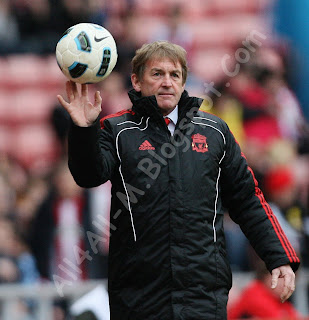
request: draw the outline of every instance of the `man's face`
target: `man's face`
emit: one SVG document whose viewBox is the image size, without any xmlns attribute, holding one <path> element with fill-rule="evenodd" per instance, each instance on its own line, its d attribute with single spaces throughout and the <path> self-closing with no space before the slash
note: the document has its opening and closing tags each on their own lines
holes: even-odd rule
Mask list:
<svg viewBox="0 0 309 320">
<path fill-rule="evenodd" d="M 179 62 L 175 63 L 169 58 L 155 58 L 147 61 L 142 79 L 138 79 L 135 73 L 131 77 L 133 87 L 136 91 L 141 92 L 142 96 L 148 96 L 155 95 L 158 105 L 161 110 L 163 115 L 167 115 L 175 108 L 179 101 L 185 86 L 183 83 L 182 69 Z"/>
</svg>

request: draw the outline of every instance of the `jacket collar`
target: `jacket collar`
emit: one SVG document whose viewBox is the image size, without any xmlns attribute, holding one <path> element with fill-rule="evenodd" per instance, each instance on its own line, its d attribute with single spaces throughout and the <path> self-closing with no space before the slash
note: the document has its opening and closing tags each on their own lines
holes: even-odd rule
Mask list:
<svg viewBox="0 0 309 320">
<path fill-rule="evenodd" d="M 132 110 L 135 112 L 140 114 L 144 116 L 148 116 L 159 119 L 163 119 L 163 117 L 159 107 L 158 108 L 157 102 L 155 96 L 148 96 L 142 97 L 140 93 L 132 89 L 128 93 L 130 99 L 133 105 Z M 192 118 L 197 112 L 201 103 L 202 103 L 202 99 L 195 97 L 190 97 L 187 91 L 184 90 L 179 101 L 178 106 L 178 121 L 185 117 Z"/>
</svg>

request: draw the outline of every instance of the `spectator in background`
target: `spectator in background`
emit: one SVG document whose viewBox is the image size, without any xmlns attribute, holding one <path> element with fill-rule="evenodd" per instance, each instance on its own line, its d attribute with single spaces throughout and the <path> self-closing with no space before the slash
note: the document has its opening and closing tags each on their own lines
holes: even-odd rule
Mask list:
<svg viewBox="0 0 309 320">
<path fill-rule="evenodd" d="M 26 240 L 21 233 L 15 230 L 12 241 L 13 243 L 12 253 L 16 260 L 17 266 L 19 270 L 20 274 L 20 283 L 25 284 L 32 285 L 38 283 L 40 280 L 40 276 L 36 264 L 36 260 L 31 252 Z"/>
<path fill-rule="evenodd" d="M 200 108 L 201 110 L 206 112 L 210 111 L 217 116 L 226 121 L 235 138 L 240 145 L 243 146 L 245 137 L 243 123 L 243 106 L 237 97 L 230 92 L 227 88 L 225 84 L 228 80 L 224 79 L 217 87 L 216 85 L 216 90 L 220 93 L 220 97 L 212 92 L 207 93 L 207 98 L 203 102 Z"/>
<path fill-rule="evenodd" d="M 251 270 L 251 263 L 250 258 L 248 253 L 251 247 L 249 242 L 237 224 L 233 222 L 227 212 L 224 215 L 224 232 L 226 240 L 227 255 L 232 271 L 241 272 L 247 272 Z"/>
<path fill-rule="evenodd" d="M 14 233 L 12 223 L 9 219 L 1 217 L 0 222 L 0 231 L 1 229 L 0 236 L 0 283 L 18 283 L 20 279 L 20 271 L 16 262 L 13 251 L 14 249 Z"/>
<path fill-rule="evenodd" d="M 35 260 L 24 239 L 19 234 L 13 222 L 6 218 L 0 218 L 0 283 L 11 283 L 27 285 L 36 285 L 39 281 L 39 274 L 37 269 Z M 13 310 L 17 313 L 11 316 L 15 319 L 29 319 L 24 317 L 30 316 L 32 309 L 34 303 L 30 300 L 19 300 L 13 303 L 17 304 Z"/>
<path fill-rule="evenodd" d="M 44 200 L 38 209 L 33 220 L 31 230 L 31 248 L 37 260 L 38 268 L 42 278 L 52 280 L 55 275 L 67 280 L 82 281 L 91 278 L 102 278 L 106 277 L 107 267 L 107 257 L 99 252 L 90 259 L 81 260 L 77 259 L 76 250 L 83 252 L 89 250 L 90 255 L 93 251 L 90 248 L 89 240 L 86 234 L 89 231 L 93 231 L 91 209 L 90 191 L 80 188 L 73 179 L 67 167 L 66 162 L 61 160 L 56 166 L 51 178 L 51 186 Z M 64 259 L 69 260 L 75 267 L 71 273 L 65 272 L 59 265 L 65 265 Z"/>
<path fill-rule="evenodd" d="M 87 5 L 87 1 L 77 0 L 72 1 L 62 0 L 38 0 L 28 1 L 12 0 L 12 11 L 16 20 L 17 20 L 18 30 L 20 34 L 20 40 L 14 49 L 16 53 L 21 53 L 42 54 L 42 55 L 54 53 L 56 44 L 65 30 L 75 24 L 82 22 L 89 22 L 89 14 Z"/>
<path fill-rule="evenodd" d="M 9 183 L 7 178 L 6 177 L 5 173 L 0 171 L 0 217 L 3 218 L 11 218 L 14 216 L 15 206 L 14 208 L 15 200 L 15 191 Z"/>
<path fill-rule="evenodd" d="M 26 241 L 16 228 L 15 224 L 12 221 L 5 218 L 0 218 L 0 236 L 0 252 L 2 263 L 4 260 L 9 261 L 12 267 L 11 269 L 1 268 L 0 269 L 5 275 L 6 270 L 10 270 L 10 274 L 1 278 L 6 282 L 16 282 L 24 284 L 36 284 L 39 280 L 39 273 L 38 273 L 35 260 L 27 245 Z"/>
<path fill-rule="evenodd" d="M 210 110 L 212 114 L 214 114 L 224 120 L 228 125 L 238 143 L 243 146 L 245 142 L 243 123 L 243 107 L 239 100 L 226 88 L 225 83 L 228 81 L 222 81 L 216 88 L 221 95 L 219 97 L 211 92 L 207 94 L 208 98 L 204 100 L 200 108 L 203 111 L 207 112 Z M 226 212 L 224 216 L 224 223 L 225 227 L 224 230 L 226 239 L 227 253 L 231 267 L 233 271 L 246 271 L 250 270 L 250 262 L 248 256 L 249 242 L 237 224 L 235 224 Z M 255 175 L 259 177 L 259 171 L 256 170 Z"/>
<path fill-rule="evenodd" d="M 301 137 L 303 129 L 305 125 L 305 120 L 302 113 L 299 103 L 296 97 L 293 93 L 289 88 L 283 76 L 280 72 L 269 69 L 266 66 L 261 68 L 257 71 L 258 73 L 256 76 L 257 79 L 269 94 L 272 100 L 271 102 L 274 108 L 274 113 L 278 122 L 278 126 L 280 131 L 281 136 L 290 140 L 297 143 Z"/>
<path fill-rule="evenodd" d="M 108 218 L 110 207 L 110 184 L 107 183 L 99 187 L 82 192 L 86 200 L 83 220 L 86 229 L 85 232 L 90 231 L 103 237 L 105 241 L 100 244 L 98 252 L 92 255 L 92 260 L 87 266 L 86 272 L 89 278 L 94 279 L 107 278 L 107 267 L 109 238 L 108 226 L 102 231 L 102 219 L 107 226 L 109 225 Z M 93 88 L 102 87 L 107 99 L 106 109 L 116 113 L 116 109 L 112 109 L 112 103 L 117 98 L 118 105 L 123 99 L 127 99 L 127 95 L 123 95 L 124 85 L 124 80 L 118 72 L 114 71 L 104 82 L 96 84 Z M 67 111 L 59 105 L 56 104 L 51 113 L 51 123 L 62 149 L 61 158 L 66 160 L 67 156 L 67 136 L 69 125 L 69 115 Z M 44 202 L 37 212 L 40 212 L 48 203 L 53 202 L 52 198 L 57 196 L 57 183 L 53 183 L 54 186 L 51 186 L 50 195 L 46 197 Z M 77 188 L 76 184 L 71 178 L 66 179 Z M 69 171 L 65 168 L 61 169 L 65 176 Z M 42 219 L 38 216 L 35 221 Z M 43 223 L 45 227 L 49 224 Z M 33 243 L 35 246 L 35 239 Z M 49 230 L 48 234 L 52 231 Z"/>
<path fill-rule="evenodd" d="M 17 194 L 15 206 L 15 213 L 14 218 L 17 230 L 23 238 L 29 241 L 30 235 L 30 231 L 33 220 L 38 206 L 40 206 L 46 195 L 48 190 L 48 182 L 45 177 L 38 177 L 33 174 L 29 174 L 29 178 L 26 187 Z"/>
<path fill-rule="evenodd" d="M 17 20 L 20 34 L 20 42 L 18 46 L 18 50 L 23 53 L 44 53 L 47 49 L 48 43 L 51 42 L 51 34 L 52 32 L 50 24 L 52 20 L 51 13 L 51 5 L 49 0 L 35 0 L 33 1 L 13 1 L 13 7 L 14 13 Z"/>
<path fill-rule="evenodd" d="M 173 5 L 167 9 L 167 14 L 165 22 L 161 23 L 159 27 L 153 30 L 149 37 L 149 42 L 160 40 L 166 40 L 179 45 L 183 47 L 187 51 L 188 59 L 189 64 L 191 59 L 193 47 L 193 35 L 190 30 L 190 26 L 185 23 L 184 18 L 184 14 L 183 9 L 181 5 Z"/>
<path fill-rule="evenodd" d="M 67 152 L 67 135 L 69 124 L 69 115 L 66 110 L 65 110 L 57 103 L 56 103 L 53 108 L 51 112 L 50 118 L 50 122 L 60 147 L 60 153 L 61 157 L 66 156 Z"/>
<path fill-rule="evenodd" d="M 111 8 L 108 8 L 108 17 L 105 25 L 103 24 L 108 30 L 112 30 L 113 36 L 116 42 L 117 46 L 118 57 L 117 62 L 113 72 L 119 72 L 124 79 L 124 83 L 127 90 L 131 85 L 130 75 L 131 69 L 131 60 L 133 57 L 137 48 L 134 30 L 131 24 L 135 22 L 135 17 L 130 8 L 126 8 L 128 9 L 123 12 L 122 10 L 113 10 L 116 12 L 110 12 Z"/>
<path fill-rule="evenodd" d="M 82 189 L 77 186 L 66 171 L 63 165 L 60 163 L 53 174 L 51 187 L 41 205 L 36 213 L 32 224 L 31 237 L 31 246 L 37 260 L 40 273 L 42 277 L 51 280 L 54 274 L 65 277 L 59 267 L 65 257 L 71 260 L 73 252 L 72 248 L 75 246 L 82 246 L 82 220 L 84 216 L 85 201 Z M 76 277 L 80 280 L 85 279 L 85 270 L 84 266 L 79 266 L 84 273 L 77 273 Z M 73 262 L 77 261 L 73 258 Z"/>
<path fill-rule="evenodd" d="M 88 4 L 89 8 L 89 20 L 90 22 L 104 26 L 106 25 L 106 23 L 108 16 L 108 8 L 107 1 L 105 0 L 89 0 Z"/>
<path fill-rule="evenodd" d="M 9 54 L 15 50 L 18 45 L 20 38 L 20 34 L 17 21 L 13 13 L 11 4 L 9 0 L 2 0 L 0 3 L 0 39 L 1 43 L 0 50 L 0 55 L 4 55 Z"/>
<path fill-rule="evenodd" d="M 51 25 L 59 32 L 63 33 L 66 29 L 76 24 L 84 22 L 89 22 L 89 13 L 88 0 L 73 0 L 75 1 L 67 0 L 58 0 L 58 4 L 55 8 L 55 14 L 57 14 L 57 19 L 55 19 Z"/>
<path fill-rule="evenodd" d="M 264 185 L 265 195 L 273 211 L 286 234 L 295 249 L 303 258 L 308 256 L 308 249 L 307 245 L 309 236 L 308 230 L 306 230 L 305 222 L 308 217 L 308 213 L 305 207 L 299 198 L 298 186 L 291 165 L 276 165 L 268 170 L 265 174 L 263 183 Z M 306 261 L 306 265 L 308 265 L 308 261 Z"/>
<path fill-rule="evenodd" d="M 243 121 L 245 137 L 247 141 L 249 140 L 257 144 L 261 144 L 265 146 L 281 136 L 277 120 L 271 102 L 271 98 L 269 94 L 258 82 L 255 76 L 253 66 L 249 64 L 247 65 L 243 65 L 238 75 L 231 79 L 230 92 L 242 103 L 243 109 Z"/>
</svg>

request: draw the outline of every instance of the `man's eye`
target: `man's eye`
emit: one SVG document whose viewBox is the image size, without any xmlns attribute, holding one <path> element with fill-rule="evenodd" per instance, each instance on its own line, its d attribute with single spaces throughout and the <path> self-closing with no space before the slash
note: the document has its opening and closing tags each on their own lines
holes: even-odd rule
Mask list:
<svg viewBox="0 0 309 320">
<path fill-rule="evenodd" d="M 152 75 L 156 76 L 160 76 L 160 74 L 161 73 L 157 72 Z"/>
<path fill-rule="evenodd" d="M 178 78 L 179 78 L 179 74 L 177 73 L 173 73 L 172 76 Z"/>
</svg>

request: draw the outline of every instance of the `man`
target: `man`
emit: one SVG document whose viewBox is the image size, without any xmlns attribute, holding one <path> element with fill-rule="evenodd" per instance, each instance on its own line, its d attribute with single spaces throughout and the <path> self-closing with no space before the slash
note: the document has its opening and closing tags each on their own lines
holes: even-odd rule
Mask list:
<svg viewBox="0 0 309 320">
<path fill-rule="evenodd" d="M 109 288 L 111 319 L 116 320 L 226 319 L 226 308 L 228 293 L 232 285 L 230 268 L 226 256 L 223 228 L 223 212 L 227 207 L 231 216 L 240 226 L 272 274 L 273 287 L 277 286 L 278 278 L 284 278 L 284 287 L 281 297 L 282 301 L 288 299 L 295 287 L 294 271 L 298 268 L 299 260 L 260 191 L 252 172 L 227 126 L 220 118 L 198 111 L 201 99 L 190 97 L 184 89 L 187 76 L 187 66 L 185 50 L 177 45 L 164 41 L 143 45 L 132 60 L 133 70 L 131 78 L 133 89 L 128 93 L 133 105 L 131 109 L 106 117 L 101 122 L 101 128 L 97 119 L 101 109 L 101 98 L 99 92 L 95 93 L 94 105 L 88 99 L 87 85 L 82 85 L 80 95 L 75 83 L 67 82 L 68 103 L 59 95 L 58 100 L 70 114 L 73 121 L 69 136 L 69 167 L 77 183 L 84 187 L 93 187 L 112 180 L 111 229 L 109 260 Z"/>
</svg>

